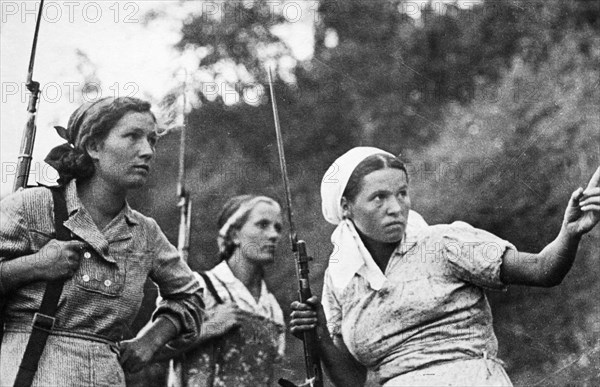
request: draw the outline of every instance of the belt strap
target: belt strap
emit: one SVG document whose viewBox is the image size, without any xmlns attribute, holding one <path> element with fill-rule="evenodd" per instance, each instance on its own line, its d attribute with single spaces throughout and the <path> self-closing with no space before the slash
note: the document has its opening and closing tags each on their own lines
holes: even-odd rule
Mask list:
<svg viewBox="0 0 600 387">
<path fill-rule="evenodd" d="M 53 328 L 55 323 L 55 316 L 64 284 L 63 280 L 47 282 L 40 308 L 34 316 L 32 326 L 32 332 L 28 342 L 15 380 L 14 387 L 29 387 L 32 383 L 41 357 L 49 335 Z M 57 240 L 65 241 L 70 240 L 70 233 L 63 223 L 68 219 L 68 215 L 65 197 L 62 188 L 51 188 L 54 204 L 54 216 L 56 235 Z"/>
</svg>

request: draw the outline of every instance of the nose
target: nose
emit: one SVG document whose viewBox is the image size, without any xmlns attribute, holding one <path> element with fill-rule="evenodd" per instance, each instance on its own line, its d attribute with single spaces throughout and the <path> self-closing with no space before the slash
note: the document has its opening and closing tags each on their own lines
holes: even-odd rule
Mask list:
<svg viewBox="0 0 600 387">
<path fill-rule="evenodd" d="M 155 148 L 153 144 L 148 139 L 144 139 L 142 144 L 141 147 L 140 151 L 140 155 L 143 159 L 148 160 L 152 158 L 155 152 Z"/>
<path fill-rule="evenodd" d="M 401 213 L 402 208 L 402 204 L 399 199 L 393 196 L 390 196 L 387 208 L 387 213 L 391 215 L 396 215 Z"/>
<path fill-rule="evenodd" d="M 281 232 L 277 230 L 275 226 L 270 226 L 268 232 L 268 237 L 270 241 L 275 243 L 278 242 L 281 236 Z"/>
</svg>

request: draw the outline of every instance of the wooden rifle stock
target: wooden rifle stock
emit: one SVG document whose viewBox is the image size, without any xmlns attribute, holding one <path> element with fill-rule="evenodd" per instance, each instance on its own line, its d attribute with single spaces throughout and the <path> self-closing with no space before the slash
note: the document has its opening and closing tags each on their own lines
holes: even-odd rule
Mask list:
<svg viewBox="0 0 600 387">
<path fill-rule="evenodd" d="M 28 118 L 23 132 L 20 150 L 16 170 L 16 174 L 13 187 L 13 191 L 26 187 L 28 181 L 36 132 L 36 121 L 37 105 L 39 100 L 40 88 L 39 82 L 32 80 L 39 29 L 42 16 L 43 6 L 44 0 L 40 0 L 39 8 L 36 23 L 32 46 L 30 57 L 26 86 L 30 93 L 29 95 L 27 111 L 28 111 Z"/>
</svg>

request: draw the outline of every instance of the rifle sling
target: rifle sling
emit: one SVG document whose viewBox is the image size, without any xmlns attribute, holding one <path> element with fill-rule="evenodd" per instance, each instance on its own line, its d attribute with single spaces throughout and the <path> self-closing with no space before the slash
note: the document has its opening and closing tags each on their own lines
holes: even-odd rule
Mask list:
<svg viewBox="0 0 600 387">
<path fill-rule="evenodd" d="M 63 289 L 64 281 L 61 280 L 47 282 L 40 308 L 34 316 L 32 324 L 32 331 L 29 339 L 15 380 L 14 387 L 29 387 L 32 383 L 41 357 L 49 335 L 53 328 L 59 300 Z M 70 240 L 70 232 L 63 224 L 68 218 L 66 202 L 62 187 L 51 188 L 54 205 L 54 220 L 57 240 L 66 241 Z"/>
<path fill-rule="evenodd" d="M 217 304 L 222 304 L 224 303 L 220 296 L 218 294 L 212 282 L 206 273 L 202 272 L 198 272 L 198 273 L 203 279 L 209 291 L 213 297 L 216 301 Z"/>
</svg>

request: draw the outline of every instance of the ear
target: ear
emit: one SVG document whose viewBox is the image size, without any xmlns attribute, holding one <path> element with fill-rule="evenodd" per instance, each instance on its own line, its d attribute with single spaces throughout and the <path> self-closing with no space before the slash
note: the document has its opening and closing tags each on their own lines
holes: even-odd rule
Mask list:
<svg viewBox="0 0 600 387">
<path fill-rule="evenodd" d="M 232 229 L 231 232 L 231 239 L 234 244 L 234 245 L 238 246 L 240 245 L 239 234 L 239 230 L 237 229 Z"/>
<path fill-rule="evenodd" d="M 98 141 L 94 139 L 90 139 L 85 145 L 84 147 L 89 156 L 95 161 L 99 160 L 99 151 L 101 147 L 101 145 Z"/>
<path fill-rule="evenodd" d="M 352 208 L 351 203 L 345 198 L 347 197 L 342 197 L 341 200 L 342 214 L 343 218 L 352 218 Z"/>
</svg>

